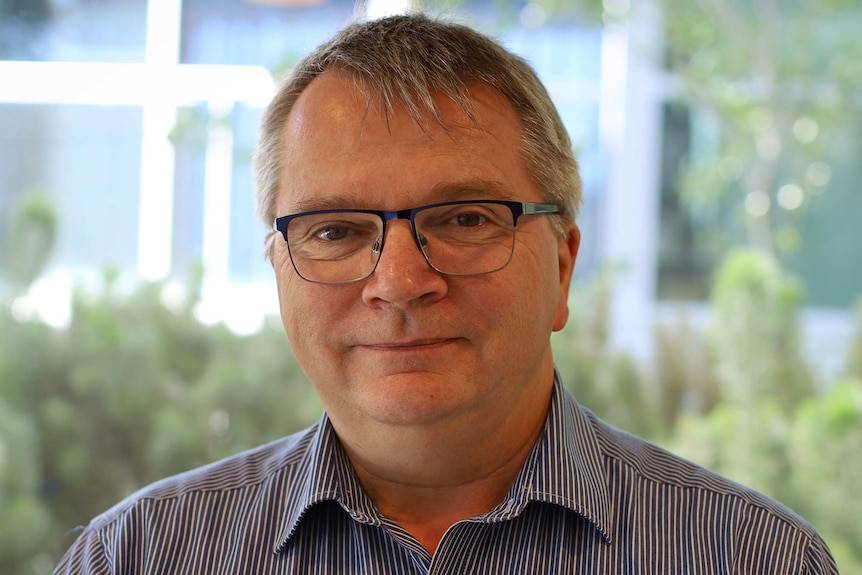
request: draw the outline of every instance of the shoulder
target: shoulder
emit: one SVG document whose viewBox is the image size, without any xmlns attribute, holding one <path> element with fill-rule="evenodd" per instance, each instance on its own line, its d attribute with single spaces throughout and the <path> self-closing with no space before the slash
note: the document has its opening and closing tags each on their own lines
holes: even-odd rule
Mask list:
<svg viewBox="0 0 862 575">
<path fill-rule="evenodd" d="M 200 549 L 218 548 L 225 549 L 273 549 L 278 537 L 281 518 L 302 499 L 301 494 L 311 472 L 320 423 L 306 430 L 205 466 L 158 481 L 134 493 L 91 521 L 82 531 L 62 559 L 55 572 L 59 574 L 136 573 L 145 562 L 193 563 L 200 555 Z"/>
<path fill-rule="evenodd" d="M 827 547 L 813 527 L 796 513 L 777 501 L 674 454 L 654 444 L 609 425 L 584 408 L 576 407 L 582 412 L 596 437 L 608 486 L 609 499 L 619 512 L 625 506 L 627 524 L 617 524 L 617 534 L 635 528 L 654 532 L 649 536 L 661 539 L 662 534 L 677 538 L 693 536 L 709 543 L 708 547 L 721 552 L 750 567 L 757 565 L 769 571 L 777 565 L 793 566 L 803 572 L 810 568 L 813 572 L 834 573 L 834 563 Z"/>
<path fill-rule="evenodd" d="M 134 508 L 156 504 L 161 506 L 175 504 L 191 497 L 205 497 L 239 490 L 249 492 L 267 488 L 276 479 L 282 487 L 285 482 L 300 481 L 308 464 L 308 454 L 316 435 L 318 424 L 270 443 L 234 455 L 213 463 L 162 479 L 145 487 L 130 495 L 105 512 L 93 519 L 87 530 L 97 530 L 115 521 Z"/>
<path fill-rule="evenodd" d="M 134 572 L 145 562 L 194 562 L 200 548 L 226 548 L 242 544 L 262 548 L 273 548 L 278 534 L 277 525 L 279 518 L 299 499 L 311 467 L 320 423 L 300 432 L 199 468 L 158 481 L 134 493 L 94 519 L 82 529 L 56 569 L 55 574 L 71 575 Z"/>
<path fill-rule="evenodd" d="M 605 422 L 586 409 L 578 408 L 583 411 L 596 437 L 609 481 L 620 483 L 635 483 L 647 488 L 657 489 L 662 488 L 667 492 L 676 493 L 683 491 L 696 492 L 729 498 L 736 507 L 761 507 L 788 521 L 801 521 L 797 515 L 773 499 L 718 474 L 700 465 L 679 456 L 653 443 L 623 431 Z"/>
</svg>

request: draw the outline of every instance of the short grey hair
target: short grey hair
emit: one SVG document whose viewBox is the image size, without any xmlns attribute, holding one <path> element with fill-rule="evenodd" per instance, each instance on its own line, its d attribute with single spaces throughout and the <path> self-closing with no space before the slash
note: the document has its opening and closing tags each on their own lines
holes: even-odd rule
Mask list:
<svg viewBox="0 0 862 575">
<path fill-rule="evenodd" d="M 263 115 L 254 166 L 257 190 L 257 212 L 266 225 L 271 226 L 276 216 L 274 208 L 281 177 L 282 138 L 286 120 L 301 93 L 320 75 L 329 70 L 339 71 L 361 86 L 369 99 L 379 98 L 388 114 L 400 103 L 418 123 L 430 116 L 441 122 L 432 94 L 441 91 L 455 102 L 471 117 L 467 82 L 482 82 L 500 92 L 510 104 L 521 121 L 522 135 L 521 151 L 533 180 L 548 202 L 558 203 L 561 207 L 560 219 L 574 221 L 582 201 L 582 184 L 569 136 L 555 107 L 536 73 L 525 60 L 507 51 L 496 41 L 465 26 L 419 14 L 408 14 L 349 25 L 300 61 L 281 85 Z M 556 218 L 553 225 L 559 234 L 566 235 L 566 226 Z"/>
</svg>

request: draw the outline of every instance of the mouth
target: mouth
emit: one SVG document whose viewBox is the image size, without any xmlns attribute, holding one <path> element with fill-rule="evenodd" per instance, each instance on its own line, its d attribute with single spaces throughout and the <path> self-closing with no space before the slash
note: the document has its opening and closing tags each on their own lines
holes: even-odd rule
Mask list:
<svg viewBox="0 0 862 575">
<path fill-rule="evenodd" d="M 379 342 L 362 346 L 369 349 L 379 351 L 415 351 L 430 350 L 444 346 L 452 343 L 457 340 L 451 338 L 427 338 L 405 341 Z"/>
</svg>

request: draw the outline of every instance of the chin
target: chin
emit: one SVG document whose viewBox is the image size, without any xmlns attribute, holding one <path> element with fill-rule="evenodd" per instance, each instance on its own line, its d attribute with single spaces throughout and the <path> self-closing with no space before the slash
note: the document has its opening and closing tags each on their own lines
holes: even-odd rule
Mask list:
<svg viewBox="0 0 862 575">
<path fill-rule="evenodd" d="M 450 419 L 470 410 L 471 406 L 477 405 L 475 390 L 468 386 L 454 382 L 452 377 L 430 377 L 426 374 L 408 374 L 385 377 L 363 391 L 363 396 L 356 401 L 363 406 L 362 411 L 371 419 L 384 424 L 396 426 L 412 426 L 433 424 Z"/>
</svg>

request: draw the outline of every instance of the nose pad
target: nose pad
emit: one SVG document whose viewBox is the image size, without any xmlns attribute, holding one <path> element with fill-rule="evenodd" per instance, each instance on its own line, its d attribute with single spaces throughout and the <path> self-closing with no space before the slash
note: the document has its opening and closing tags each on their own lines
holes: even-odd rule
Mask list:
<svg viewBox="0 0 862 575">
<path fill-rule="evenodd" d="M 381 252 L 382 248 L 383 240 L 383 236 L 378 236 L 372 244 L 371 247 L 372 251 L 378 254 Z M 425 248 L 428 244 L 428 240 L 423 234 L 419 233 L 417 236 L 417 244 L 420 250 Z"/>
</svg>

